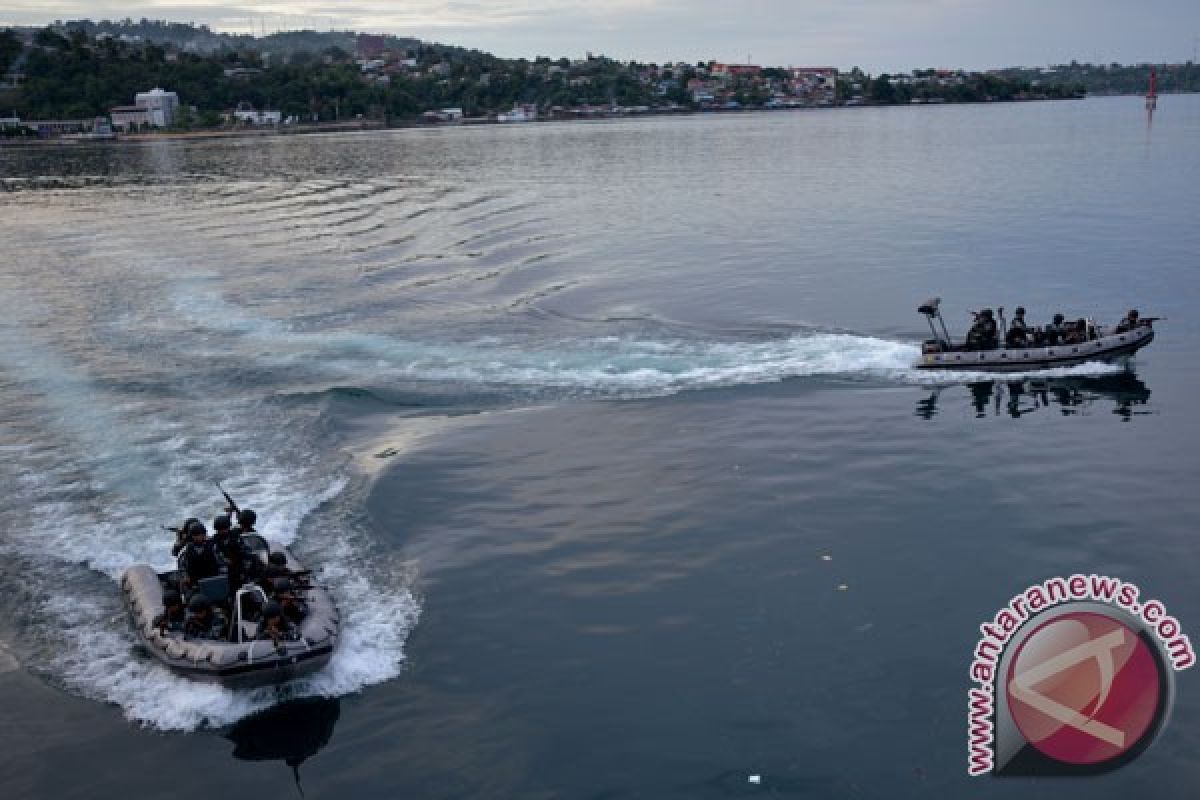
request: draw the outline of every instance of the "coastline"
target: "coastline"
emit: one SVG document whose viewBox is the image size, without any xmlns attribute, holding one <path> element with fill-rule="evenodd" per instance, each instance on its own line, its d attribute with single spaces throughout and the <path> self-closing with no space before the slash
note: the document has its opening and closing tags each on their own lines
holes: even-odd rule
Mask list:
<svg viewBox="0 0 1200 800">
<path fill-rule="evenodd" d="M 874 108 L 906 108 L 931 106 L 1017 104 L 1087 99 L 1075 97 L 1042 97 L 1016 100 L 943 103 L 875 104 L 848 104 L 765 108 L 761 107 L 692 109 L 682 108 L 637 111 L 615 110 L 570 112 L 518 122 L 503 122 L 489 118 L 467 118 L 457 122 L 432 123 L 410 120 L 388 123 L 375 120 L 360 120 L 311 124 L 264 129 L 249 128 L 122 134 L 107 140 L 67 136 L 43 138 L 0 138 L 0 149 L 7 147 L 67 147 L 83 145 L 127 145 L 179 140 L 194 141 L 217 139 L 257 138 L 351 132 L 421 129 L 440 129 L 482 126 L 507 126 L 559 122 L 576 122 L 608 119 L 765 113 L 829 111 Z"/>
</svg>

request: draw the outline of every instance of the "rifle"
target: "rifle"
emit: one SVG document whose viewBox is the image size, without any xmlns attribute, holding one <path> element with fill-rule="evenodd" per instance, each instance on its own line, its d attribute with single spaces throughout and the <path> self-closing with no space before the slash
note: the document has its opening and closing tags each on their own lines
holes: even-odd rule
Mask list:
<svg viewBox="0 0 1200 800">
<path fill-rule="evenodd" d="M 215 482 L 217 487 L 223 495 L 227 503 L 227 510 L 236 513 L 240 513 L 240 509 L 227 491 L 225 491 L 219 482 Z"/>
<path fill-rule="evenodd" d="M 179 551 L 185 546 L 185 540 L 186 534 L 184 528 L 163 525 L 161 529 L 175 533 L 175 541 L 172 551 L 173 556 L 178 556 Z"/>
</svg>

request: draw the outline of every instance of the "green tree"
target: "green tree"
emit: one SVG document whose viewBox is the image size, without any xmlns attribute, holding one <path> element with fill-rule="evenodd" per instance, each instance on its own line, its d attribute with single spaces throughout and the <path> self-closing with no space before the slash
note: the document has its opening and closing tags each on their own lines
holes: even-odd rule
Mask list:
<svg viewBox="0 0 1200 800">
<path fill-rule="evenodd" d="M 868 95 L 873 102 L 879 104 L 891 104 L 896 102 L 896 93 L 895 88 L 891 82 L 890 77 L 887 73 L 883 73 L 870 82 Z"/>
<path fill-rule="evenodd" d="M 23 50 L 22 42 L 17 35 L 10 29 L 5 29 L 0 32 L 0 75 L 8 71 L 8 70 Z"/>
</svg>

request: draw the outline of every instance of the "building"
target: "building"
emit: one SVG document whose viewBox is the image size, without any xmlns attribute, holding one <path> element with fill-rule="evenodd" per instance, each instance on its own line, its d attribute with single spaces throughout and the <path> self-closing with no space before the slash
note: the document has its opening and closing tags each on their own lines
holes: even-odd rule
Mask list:
<svg viewBox="0 0 1200 800">
<path fill-rule="evenodd" d="M 148 110 L 150 117 L 150 124 L 154 127 L 170 127 L 174 125 L 179 106 L 179 100 L 176 92 L 169 92 L 159 88 L 155 88 L 147 92 L 140 92 L 135 95 L 135 105 Z"/>
<path fill-rule="evenodd" d="M 282 114 L 280 111 L 268 110 L 258 111 L 251 109 L 239 109 L 232 112 L 232 116 L 235 121 L 245 124 L 257 126 L 279 126 L 282 122 Z"/>
<path fill-rule="evenodd" d="M 152 125 L 150 113 L 148 109 L 135 105 L 130 106 L 119 106 L 111 108 L 109 113 L 113 129 L 123 131 L 131 131 Z"/>
<path fill-rule="evenodd" d="M 499 113 L 496 118 L 497 122 L 506 123 L 535 121 L 538 117 L 537 106 L 532 104 L 521 104 L 513 106 L 512 111 Z"/>
<path fill-rule="evenodd" d="M 792 94 L 809 102 L 821 104 L 831 104 L 835 101 L 838 72 L 836 68 L 828 67 L 802 67 L 790 69 L 791 83 L 790 87 Z"/>
<path fill-rule="evenodd" d="M 20 124 L 43 137 L 47 137 L 68 134 L 82 133 L 91 130 L 93 120 L 35 120 L 25 121 Z"/>
<path fill-rule="evenodd" d="M 713 65 L 711 72 L 712 76 L 723 80 L 750 79 L 754 79 L 760 77 L 762 70 L 762 66 L 746 64 L 745 65 L 717 63 Z"/>
<path fill-rule="evenodd" d="M 421 115 L 421 121 L 428 123 L 455 123 L 462 122 L 464 117 L 464 113 L 462 108 L 445 108 L 435 111 L 428 111 Z"/>
</svg>

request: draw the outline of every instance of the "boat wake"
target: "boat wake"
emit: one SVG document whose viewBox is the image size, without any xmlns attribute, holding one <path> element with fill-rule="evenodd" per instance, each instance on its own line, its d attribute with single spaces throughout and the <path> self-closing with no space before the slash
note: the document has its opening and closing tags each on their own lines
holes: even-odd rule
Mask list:
<svg viewBox="0 0 1200 800">
<path fill-rule="evenodd" d="M 173 731 L 224 726 L 289 696 L 340 696 L 398 676 L 404 659 L 404 643 L 420 612 L 407 565 L 377 554 L 366 522 L 347 509 L 361 509 L 345 458 L 332 454 L 310 418 L 230 390 L 216 402 L 143 379 L 127 388 L 98 381 L 59 351 L 0 327 L 0 389 L 14 423 L 0 431 L 0 477 L 9 496 L 0 511 L 0 578 L 7 589 L 0 610 L 18 624 L 0 654 L 0 671 L 10 660 L 77 694 L 118 705 L 129 719 L 153 728 Z M 310 678 L 277 690 L 237 691 L 196 683 L 172 674 L 140 650 L 121 604 L 117 581 L 124 568 L 141 562 L 168 569 L 173 535 L 159 528 L 191 514 L 208 518 L 220 509 L 213 478 L 222 479 L 235 498 L 259 511 L 263 535 L 292 549 L 318 568 L 318 579 L 330 590 L 343 614 L 343 636 L 329 666 Z"/>
<path fill-rule="evenodd" d="M 873 336 L 806 329 L 739 338 L 700 338 L 694 329 L 683 335 L 664 323 L 625 321 L 632 330 L 596 335 L 574 329 L 553 337 L 541 332 L 486 336 L 468 340 L 437 342 L 412 339 L 399 334 L 338 330 L 294 330 L 279 322 L 235 314 L 210 332 L 229 341 L 209 341 L 199 354 L 214 357 L 234 346 L 258 365 L 287 373 L 310 372 L 313 381 L 338 381 L 360 386 L 365 375 L 375 388 L 416 383 L 473 389 L 488 388 L 562 397 L 652 397 L 688 391 L 769 383 L 804 378 L 925 386 L 997 379 L 992 373 L 944 370 L 935 375 L 912 367 L 921 354 L 917 344 Z M 1013 379 L 1032 376 L 1062 377 L 1118 373 L 1122 368 L 1097 362 L 1066 368 L 1008 375 Z M 178 314 L 216 301 L 200 303 L 191 298 L 176 307 Z M 199 315 L 192 323 L 208 325 Z"/>
</svg>

